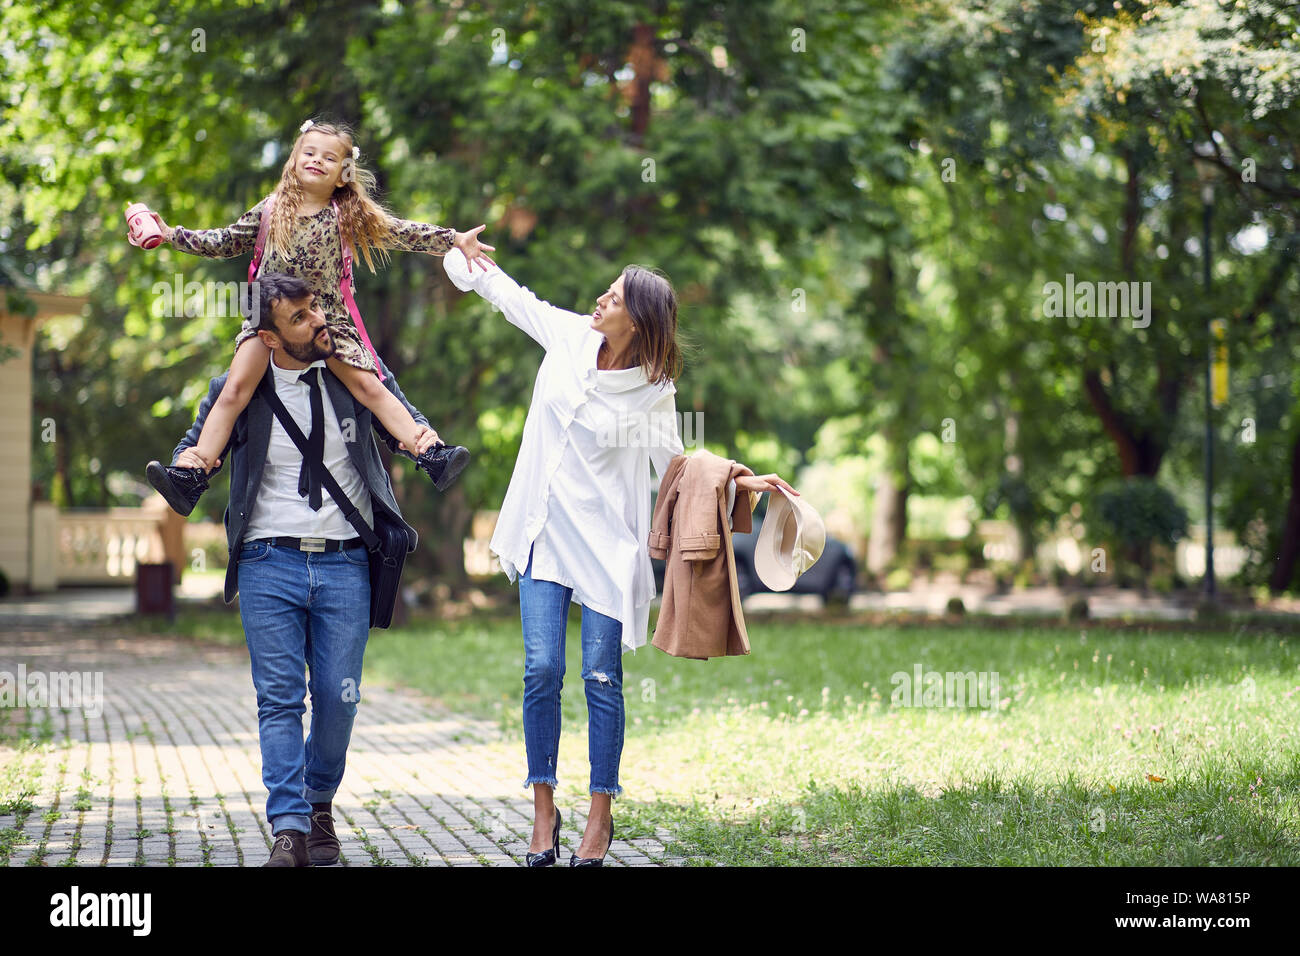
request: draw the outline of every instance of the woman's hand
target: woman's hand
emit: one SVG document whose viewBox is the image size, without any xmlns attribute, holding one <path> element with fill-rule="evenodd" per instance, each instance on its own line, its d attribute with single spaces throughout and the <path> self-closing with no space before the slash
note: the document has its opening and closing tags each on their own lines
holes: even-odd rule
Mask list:
<svg viewBox="0 0 1300 956">
<path fill-rule="evenodd" d="M 476 261 L 486 273 L 490 266 L 496 266 L 492 259 L 486 255 L 485 251 L 496 251 L 494 246 L 483 244 L 478 241 L 478 235 L 485 227 L 485 223 L 467 232 L 457 232 L 454 242 L 454 246 L 462 251 L 469 265 L 471 274 Z"/>
<path fill-rule="evenodd" d="M 737 490 L 741 491 L 762 493 L 771 491 L 775 493 L 780 487 L 794 495 L 799 495 L 797 491 L 778 475 L 774 474 L 769 474 L 758 476 L 740 476 L 735 479 Z"/>
</svg>

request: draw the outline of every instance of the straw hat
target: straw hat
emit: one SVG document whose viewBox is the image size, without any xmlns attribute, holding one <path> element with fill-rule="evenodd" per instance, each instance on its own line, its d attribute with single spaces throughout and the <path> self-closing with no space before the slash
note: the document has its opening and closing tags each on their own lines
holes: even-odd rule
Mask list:
<svg viewBox="0 0 1300 956">
<path fill-rule="evenodd" d="M 754 560 L 757 576 L 773 591 L 787 591 L 792 587 L 799 576 L 815 564 L 824 551 L 826 532 L 823 520 L 816 510 L 800 496 L 792 495 L 783 488 L 778 488 L 780 494 L 773 494 L 757 540 Z"/>
</svg>

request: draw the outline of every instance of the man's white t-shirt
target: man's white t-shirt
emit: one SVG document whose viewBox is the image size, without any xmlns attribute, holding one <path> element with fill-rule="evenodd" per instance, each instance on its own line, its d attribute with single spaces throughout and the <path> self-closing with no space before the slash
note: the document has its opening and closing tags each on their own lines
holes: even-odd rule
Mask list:
<svg viewBox="0 0 1300 956">
<path fill-rule="evenodd" d="M 307 499 L 298 494 L 302 455 L 274 414 L 265 464 L 244 537 L 245 541 L 275 537 L 313 537 L 344 540 L 356 537 L 357 533 L 327 490 L 322 487 L 322 506 L 319 511 L 312 511 Z M 324 378 L 324 360 L 310 366 L 321 379 L 324 433 L 323 460 L 326 467 L 358 510 L 368 526 L 373 527 L 373 512 L 369 493 L 360 474 L 352 462 Z M 278 396 L 304 435 L 311 437 L 310 386 L 299 377 L 309 370 L 286 370 L 277 366 L 273 350 L 270 366 Z M 358 440 L 354 421 L 348 438 Z"/>
</svg>

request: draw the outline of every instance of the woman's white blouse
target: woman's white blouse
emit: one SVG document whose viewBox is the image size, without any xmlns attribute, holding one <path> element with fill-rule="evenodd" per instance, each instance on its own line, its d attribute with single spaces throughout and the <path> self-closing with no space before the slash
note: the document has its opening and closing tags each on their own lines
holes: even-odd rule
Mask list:
<svg viewBox="0 0 1300 956">
<path fill-rule="evenodd" d="M 518 457 L 490 545 L 512 583 L 524 572 L 532 549 L 532 577 L 573 588 L 572 600 L 621 622 L 624 649 L 644 646 L 655 585 L 648 549 L 651 509 L 651 466 L 656 488 L 672 458 L 683 452 L 675 406 L 675 386 L 650 384 L 641 368 L 599 371 L 595 362 L 605 336 L 589 327 L 590 318 L 549 305 L 497 268 L 470 270 L 462 253 L 455 248 L 442 259 L 447 274 L 461 291 L 473 290 L 502 311 L 508 320 L 539 342 L 546 351 L 537 376 Z"/>
</svg>

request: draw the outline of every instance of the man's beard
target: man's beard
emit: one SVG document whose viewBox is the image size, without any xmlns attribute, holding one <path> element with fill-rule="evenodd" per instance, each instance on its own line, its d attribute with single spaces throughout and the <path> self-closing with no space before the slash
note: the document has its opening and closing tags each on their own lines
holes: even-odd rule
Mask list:
<svg viewBox="0 0 1300 956">
<path fill-rule="evenodd" d="M 325 334 L 328 344 L 321 346 L 319 337 L 320 333 L 308 343 L 301 345 L 297 345 L 282 341 L 282 346 L 287 354 L 297 361 L 309 364 L 318 360 L 330 358 L 337 350 L 331 334 L 326 327 Z"/>
</svg>

